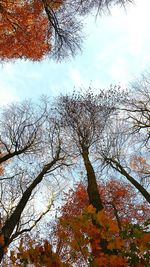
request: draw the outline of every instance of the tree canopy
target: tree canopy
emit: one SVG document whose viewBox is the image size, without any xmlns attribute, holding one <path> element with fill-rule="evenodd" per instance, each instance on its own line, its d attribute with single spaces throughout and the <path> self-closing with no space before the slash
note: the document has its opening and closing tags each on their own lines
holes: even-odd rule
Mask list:
<svg viewBox="0 0 150 267">
<path fill-rule="evenodd" d="M 99 89 L 96 94 L 92 87 L 68 94 L 63 94 L 52 100 L 43 95 L 37 103 L 27 100 L 10 104 L 4 107 L 0 107 L 0 266 L 5 267 L 23 267 L 29 264 L 35 267 L 148 267 L 150 260 L 150 195 L 149 191 L 150 179 L 150 161 L 149 157 L 150 145 L 150 76 L 145 76 L 133 85 L 129 90 L 125 90 L 118 85 L 105 90 Z M 83 39 L 82 35 L 83 19 L 88 14 L 100 15 L 105 9 L 110 10 L 115 5 L 125 6 L 133 0 L 30 0 L 24 1 L 0 0 L 0 60 L 4 61 L 20 58 L 39 61 L 48 56 L 60 60 L 70 56 L 74 56 L 81 47 Z"/>
<path fill-rule="evenodd" d="M 51 56 L 58 60 L 62 59 L 71 55 L 75 55 L 77 51 L 81 48 L 82 38 L 82 28 L 83 26 L 81 20 L 84 15 L 89 13 L 94 9 L 96 9 L 98 13 L 105 9 L 117 4 L 124 5 L 127 3 L 132 2 L 131 0 L 92 0 L 88 1 L 86 0 L 82 1 L 54 0 L 38 0 L 20 1 L 18 0 L 14 1 L 8 0 L 5 1 L 1 0 L 0 3 L 0 60 L 7 60 L 21 58 L 37 61 L 42 59 L 46 56 Z"/>
<path fill-rule="evenodd" d="M 8 262 L 20 267 L 29 262 L 37 266 L 58 266 L 107 266 L 137 266 L 146 266 L 149 259 L 147 252 L 149 244 L 149 203 L 150 195 L 148 191 L 150 169 L 149 156 L 149 128 L 148 124 L 149 104 L 147 100 L 149 93 L 148 84 L 145 80 L 146 88 L 144 92 L 141 83 L 139 88 L 139 99 L 134 98 L 134 85 L 131 91 L 127 91 L 115 86 L 105 91 L 101 90 L 95 95 L 91 88 L 84 92 L 77 91 L 72 94 L 59 96 L 52 102 L 47 98 L 43 97 L 37 105 L 28 100 L 21 103 L 13 104 L 1 109 L 0 118 L 0 171 L 0 192 L 1 196 L 0 207 L 1 218 L 0 253 L 1 261 L 6 267 Z M 51 221 L 53 204 L 58 202 L 63 204 L 57 211 L 55 217 Z M 65 197 L 61 203 L 58 197 L 65 188 Z M 7 257 L 7 249 L 12 247 L 11 257 Z M 78 180 L 77 187 L 73 186 L 73 176 Z M 67 183 L 72 188 L 67 194 Z"/>
</svg>

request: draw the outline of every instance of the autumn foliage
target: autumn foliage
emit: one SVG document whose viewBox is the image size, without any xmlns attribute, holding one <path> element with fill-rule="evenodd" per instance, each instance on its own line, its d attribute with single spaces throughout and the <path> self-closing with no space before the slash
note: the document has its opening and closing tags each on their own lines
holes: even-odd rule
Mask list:
<svg viewBox="0 0 150 267">
<path fill-rule="evenodd" d="M 2 175 L 3 171 L 3 166 L 0 166 L 0 175 Z"/>
<path fill-rule="evenodd" d="M 43 245 L 39 244 L 35 244 L 33 240 L 28 243 L 27 245 L 20 243 L 17 254 L 11 251 L 11 261 L 14 265 L 14 267 L 22 266 L 26 263 L 31 263 L 35 266 L 41 266 L 43 265 L 47 267 L 55 266 L 60 267 L 82 266 L 101 267 L 112 267 L 116 266 L 121 267 L 134 266 L 139 267 L 148 266 L 149 260 L 149 247 L 150 233 L 147 232 L 148 228 L 146 222 L 143 226 L 128 224 L 124 224 L 124 231 L 120 232 L 117 222 L 107 216 L 104 211 L 97 212 L 91 205 L 84 210 L 82 215 L 72 218 L 68 221 L 62 219 L 60 222 L 62 230 L 59 234 L 59 245 L 62 246 L 62 251 L 57 245 L 56 253 L 52 252 L 52 247 L 48 241 L 44 241 Z M 105 253 L 101 244 L 105 241 L 107 245 Z M 94 219 L 96 225 L 92 224 Z"/>
<path fill-rule="evenodd" d="M 105 207 L 105 210 L 109 217 L 111 216 L 112 219 L 115 219 L 116 210 L 118 212 L 120 220 L 123 221 L 132 222 L 133 220 L 138 223 L 143 222 L 148 219 L 150 208 L 146 201 L 137 201 L 137 193 L 133 187 L 133 186 L 126 182 L 122 181 L 113 178 L 107 181 L 99 183 L 99 191 L 102 198 L 103 203 Z M 62 217 L 68 219 L 75 216 L 82 214 L 83 210 L 88 204 L 88 197 L 85 185 L 83 183 L 79 183 L 74 189 L 70 189 L 69 193 L 66 193 L 64 198 L 65 204 L 61 207 L 61 211 Z"/>
<path fill-rule="evenodd" d="M 46 266 L 71 266 L 112 267 L 116 266 L 120 267 L 135 266 L 137 267 L 148 266 L 149 259 L 149 255 L 148 251 L 149 247 L 150 234 L 148 231 L 148 215 L 150 211 L 150 207 L 145 203 L 139 204 L 135 202 L 136 193 L 132 187 L 126 183 L 111 179 L 109 182 L 99 184 L 99 189 L 102 193 L 102 197 L 105 209 L 97 213 L 95 208 L 91 205 L 89 207 L 87 195 L 84 185 L 82 183 L 78 184 L 76 188 L 65 195 L 65 202 L 60 211 L 60 215 L 56 223 L 54 223 L 51 239 L 52 241 L 51 245 L 48 241 L 43 241 L 43 245 L 39 244 L 35 244 L 35 241 L 31 240 L 28 242 L 21 242 L 18 250 L 18 254 L 12 252 L 11 257 L 12 262 L 19 262 L 20 265 L 14 265 L 17 266 L 24 266 L 22 264 L 26 262 L 35 264 L 35 266 L 41 266 L 43 263 Z M 55 253 L 51 251 L 55 249 Z"/>
<path fill-rule="evenodd" d="M 60 267 L 67 266 L 62 263 L 61 262 L 58 255 L 55 254 L 57 253 L 52 252 L 52 248 L 48 241 L 45 240 L 41 243 L 43 244 L 38 244 L 32 240 L 29 240 L 28 238 L 28 244 L 26 239 L 26 242 L 22 239 L 19 246 L 17 255 L 12 251 L 10 257 L 14 267 L 24 266 L 24 264 L 31 263 L 29 264 L 34 264 L 34 266 L 39 267 L 43 266 L 48 267 Z"/>
<path fill-rule="evenodd" d="M 82 24 L 78 17 L 90 13 L 93 8 L 98 9 L 98 14 L 101 9 L 107 8 L 113 4 L 124 4 L 133 1 L 131 0 L 112 0 L 108 1 L 102 0 L 77 1 L 51 0 L 27 0 L 23 1 L 17 0 L 14 1 L 10 0 L 0 0 L 0 60 L 7 60 L 21 58 L 37 61 L 43 59 L 46 55 L 53 54 L 52 51 L 54 47 L 54 59 L 60 59 L 70 55 L 75 55 L 76 51 L 81 48 L 82 38 L 81 30 Z"/>
<path fill-rule="evenodd" d="M 28 1 L 23 1 L 17 0 L 15 1 L 7 0 L 5 1 L 0 1 L 0 40 L 1 38 L 0 47 L 0 58 L 5 60 L 9 59 L 22 58 L 35 60 L 39 60 L 44 57 L 44 55 L 51 51 L 51 40 L 52 28 L 44 12 L 44 4 L 51 4 L 51 8 L 56 9 L 61 5 L 61 1 L 56 1 L 56 6 L 54 1 L 42 1 L 38 0 Z"/>
<path fill-rule="evenodd" d="M 2 266 L 25 266 L 29 263 L 35 266 L 75 266 L 80 267 L 84 266 L 99 267 L 135 267 L 142 266 L 147 267 L 149 260 L 149 219 L 150 209 L 148 202 L 149 192 L 130 175 L 138 179 L 144 175 L 149 175 L 149 164 L 144 157 L 135 156 L 128 158 L 130 172 L 113 157 L 107 164 L 112 163 L 111 167 L 116 170 L 110 175 L 115 175 L 116 179 L 106 176 L 98 182 L 98 165 L 92 161 L 99 154 L 98 147 L 102 147 L 100 142 L 102 137 L 99 133 L 108 125 L 101 129 L 102 122 L 107 120 L 110 112 L 104 105 L 104 113 L 102 113 L 104 99 L 111 104 L 111 90 L 105 99 L 104 93 L 98 97 L 91 94 L 73 97 L 73 101 L 66 97 L 59 103 L 64 105 L 60 111 L 66 111 L 57 113 L 57 108 L 53 109 L 48 104 L 47 99 L 42 99 L 41 105 L 36 108 L 28 101 L 18 105 L 12 105 L 3 110 L 1 118 L 1 153 L 0 162 L 2 167 L 0 180 L 1 198 L 1 211 L 0 259 Z M 52 189 L 54 180 L 64 186 L 62 178 L 67 175 L 71 178 L 70 170 L 84 168 L 84 182 L 78 184 L 68 192 L 64 194 L 64 199 L 53 220 L 51 220 L 51 203 L 46 210 L 41 207 L 40 213 L 36 212 L 39 201 L 39 191 L 43 193 L 47 192 L 47 182 L 50 182 Z M 42 219 L 47 214 L 49 222 L 46 218 L 43 225 Z M 119 167 L 122 177 L 116 174 Z M 75 162 L 82 159 L 82 165 Z M 41 227 L 43 234 L 35 227 Z M 63 113 L 63 117 L 64 121 L 59 118 Z M 115 95 L 113 103 L 118 99 Z M 124 177 L 130 181 L 124 182 Z M 45 204 L 50 202 L 47 198 Z M 28 232 L 29 238 L 25 238 Z M 9 259 L 10 250 L 12 251 Z"/>
<path fill-rule="evenodd" d="M 104 210 L 97 213 L 95 209 L 91 206 L 88 206 L 88 199 L 85 187 L 81 182 L 77 187 L 76 190 L 70 190 L 65 199 L 66 201 L 65 205 L 61 208 L 61 216 L 54 228 L 54 233 L 56 240 L 57 248 L 56 250 L 65 262 L 69 262 L 71 267 L 75 262 L 77 266 L 85 266 L 82 264 L 88 264 L 90 261 L 91 266 L 106 266 L 128 266 L 129 262 L 133 267 L 132 263 L 141 264 L 146 263 L 149 256 L 146 252 L 148 248 L 148 243 L 150 236 L 145 230 L 145 221 L 147 221 L 150 211 L 149 205 L 145 202 L 138 204 L 136 200 L 137 196 L 133 187 L 126 183 L 112 179 L 107 182 L 99 184 L 99 188 L 105 208 Z M 104 252 L 101 246 L 101 241 L 107 243 L 106 249 Z M 91 247 L 91 252 L 89 249 L 89 244 Z M 135 265 L 138 266 L 147 266 L 145 265 Z"/>
</svg>

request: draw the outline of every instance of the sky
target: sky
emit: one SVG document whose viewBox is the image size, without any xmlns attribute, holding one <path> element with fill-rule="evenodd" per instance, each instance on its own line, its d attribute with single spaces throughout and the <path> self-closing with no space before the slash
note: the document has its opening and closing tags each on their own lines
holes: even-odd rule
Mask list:
<svg viewBox="0 0 150 267">
<path fill-rule="evenodd" d="M 41 62 L 34 62 L 21 60 L 0 64 L 0 105 L 4 105 L 11 102 L 24 100 L 30 98 L 37 100 L 41 95 L 56 96 L 62 93 L 67 93 L 80 88 L 86 88 L 90 86 L 96 90 L 99 88 L 108 88 L 112 84 L 127 87 L 129 83 L 139 77 L 144 71 L 149 70 L 150 64 L 150 1 L 148 0 L 135 0 L 135 4 L 126 6 L 126 10 L 117 7 L 113 7 L 110 14 L 106 13 L 102 15 L 97 19 L 93 16 L 87 17 L 85 21 L 84 33 L 86 36 L 83 45 L 82 53 L 79 53 L 75 58 L 69 59 L 60 63 L 57 63 L 49 59 L 44 60 Z"/>
</svg>

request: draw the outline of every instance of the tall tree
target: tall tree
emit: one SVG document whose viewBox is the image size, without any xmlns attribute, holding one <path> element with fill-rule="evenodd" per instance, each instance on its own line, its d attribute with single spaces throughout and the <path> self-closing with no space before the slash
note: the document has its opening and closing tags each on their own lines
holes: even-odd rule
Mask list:
<svg viewBox="0 0 150 267">
<path fill-rule="evenodd" d="M 27 101 L 21 104 L 16 104 L 4 109 L 1 113 L 0 124 L 1 138 L 0 136 L 1 148 L 1 164 L 5 164 L 5 171 L 1 174 L 0 183 L 0 191 L 1 199 L 0 203 L 1 221 L 1 235 L 4 241 L 0 248 L 0 261 L 2 260 L 7 248 L 14 239 L 18 237 L 23 233 L 31 231 L 33 228 L 51 208 L 52 198 L 49 203 L 46 203 L 47 209 L 45 206 L 44 211 L 38 210 L 37 212 L 37 204 L 34 210 L 34 203 L 38 203 L 38 191 L 47 190 L 39 186 L 46 176 L 48 178 L 54 188 L 54 175 L 52 181 L 51 179 L 51 174 L 56 172 L 58 168 L 63 167 L 63 164 L 67 164 L 65 161 L 65 156 L 62 150 L 62 143 L 60 135 L 60 128 L 55 119 L 48 115 L 48 106 L 46 101 L 39 106 L 38 107 Z"/>
<path fill-rule="evenodd" d="M 106 125 L 108 120 L 115 109 L 115 105 L 120 101 L 120 91 L 115 88 L 109 88 L 111 89 L 105 92 L 101 90 L 97 95 L 94 95 L 90 89 L 85 94 L 79 93 L 75 93 L 70 96 L 61 96 L 58 101 L 57 109 L 60 116 L 61 123 L 64 127 L 64 130 L 70 141 L 70 149 L 75 150 L 72 152 L 81 157 L 84 163 L 85 168 L 87 175 L 87 179 L 88 183 L 87 190 L 89 198 L 89 203 L 95 207 L 97 211 L 103 209 L 102 201 L 98 190 L 96 178 L 96 174 L 92 162 L 92 156 L 97 142 L 101 139 L 101 135 Z"/>
<path fill-rule="evenodd" d="M 148 191 L 150 172 L 149 167 L 149 135 L 150 101 L 150 85 L 148 76 L 144 76 L 143 79 L 133 84 L 133 85 L 127 97 L 124 102 L 119 108 L 119 113 L 106 130 L 106 133 L 103 137 L 103 146 L 99 145 L 97 148 L 99 152 L 105 163 L 105 166 L 110 166 L 120 175 L 126 178 L 140 192 L 150 204 L 150 195 Z M 134 165 L 142 165 L 139 169 Z"/>
<path fill-rule="evenodd" d="M 14 2 L 10 0 L 0 0 L 0 40 L 1 38 L 0 47 L 0 60 L 6 60 L 20 58 L 30 59 L 36 61 L 42 59 L 44 56 L 49 55 L 53 56 L 57 59 L 61 59 L 67 56 L 75 55 L 76 50 L 80 49 L 82 40 L 81 27 L 82 29 L 81 17 L 85 14 L 90 13 L 93 8 L 95 8 L 99 11 L 103 10 L 106 7 L 117 4 L 125 4 L 132 1 L 130 0 L 112 0 L 108 1 L 104 0 L 76 1 L 60 0 L 35 0 L 21 1 L 17 0 Z"/>
</svg>

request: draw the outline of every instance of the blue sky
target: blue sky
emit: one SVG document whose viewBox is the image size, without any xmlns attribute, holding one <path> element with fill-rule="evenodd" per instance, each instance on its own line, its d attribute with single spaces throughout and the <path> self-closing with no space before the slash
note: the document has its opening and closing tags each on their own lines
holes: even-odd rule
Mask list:
<svg viewBox="0 0 150 267">
<path fill-rule="evenodd" d="M 12 101 L 19 101 L 25 98 L 30 98 L 37 99 L 40 95 L 45 94 L 51 96 L 55 96 L 60 93 L 71 91 L 75 88 L 83 87 L 85 88 L 91 85 L 95 88 L 107 88 L 111 84 L 119 84 L 125 87 L 132 80 L 133 80 L 150 67 L 150 18 L 149 14 L 150 10 L 150 0 L 135 0 L 135 5 L 131 5 L 126 8 L 126 11 L 122 9 L 114 7 L 111 11 L 111 14 L 104 14 L 96 20 L 94 17 L 90 16 L 86 18 L 84 31 L 86 38 L 84 41 L 82 53 L 79 53 L 76 57 L 65 62 L 57 63 L 48 59 L 39 63 L 35 63 L 27 61 L 19 60 L 15 62 L 11 62 L 0 65 L 0 104 L 6 104 Z"/>
</svg>

